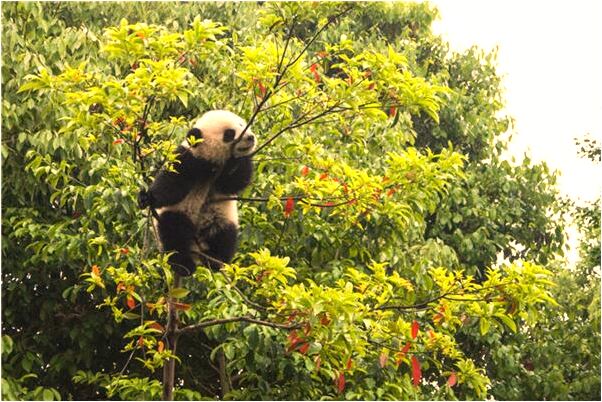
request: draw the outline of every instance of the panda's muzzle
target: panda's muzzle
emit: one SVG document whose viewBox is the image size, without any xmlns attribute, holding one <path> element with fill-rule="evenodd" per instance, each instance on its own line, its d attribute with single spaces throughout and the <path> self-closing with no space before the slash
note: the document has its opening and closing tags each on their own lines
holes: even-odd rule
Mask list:
<svg viewBox="0 0 602 402">
<path fill-rule="evenodd" d="M 255 135 L 251 133 L 247 133 L 241 140 L 237 145 L 237 151 L 240 152 L 244 153 L 249 151 L 254 148 L 255 144 Z"/>
</svg>

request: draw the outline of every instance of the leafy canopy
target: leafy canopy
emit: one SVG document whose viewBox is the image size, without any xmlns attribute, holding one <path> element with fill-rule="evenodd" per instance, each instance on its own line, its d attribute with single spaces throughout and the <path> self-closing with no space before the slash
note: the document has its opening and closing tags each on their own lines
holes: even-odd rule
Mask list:
<svg viewBox="0 0 602 402">
<path fill-rule="evenodd" d="M 492 385 L 482 361 L 471 356 L 466 337 L 489 339 L 538 322 L 542 305 L 552 305 L 550 271 L 535 263 L 516 261 L 496 267 L 490 257 L 466 261 L 466 254 L 479 240 L 439 228 L 468 221 L 453 209 L 462 202 L 462 187 L 487 179 L 489 170 L 474 163 L 491 150 L 448 139 L 425 146 L 425 138 L 443 133 L 427 127 L 442 127 L 471 113 L 467 124 L 489 121 L 494 110 L 468 111 L 465 102 L 478 100 L 452 76 L 453 69 L 431 67 L 446 62 L 435 50 L 426 59 L 422 53 L 438 44 L 427 31 L 434 13 L 427 5 L 342 3 L 281 3 L 223 5 L 181 5 L 195 17 L 162 18 L 166 4 L 151 12 L 138 4 L 118 6 L 133 16 L 108 24 L 96 22 L 93 30 L 66 27 L 63 21 L 96 10 L 106 19 L 106 5 L 75 5 L 48 15 L 46 4 L 15 4 L 8 16 L 7 45 L 26 64 L 12 66 L 18 77 L 9 82 L 3 127 L 10 141 L 3 141 L 4 171 L 15 185 L 5 196 L 3 253 L 12 255 L 2 278 L 8 280 L 7 294 L 32 306 L 42 297 L 49 302 L 40 309 L 43 322 L 81 320 L 68 331 L 66 346 L 57 351 L 49 334 L 41 345 L 34 340 L 35 329 L 17 308 L 2 312 L 12 340 L 27 332 L 9 363 L 11 376 L 34 371 L 44 375 L 48 384 L 76 395 L 155 399 L 161 398 L 160 369 L 171 358 L 178 362 L 175 398 L 298 399 L 485 399 Z M 260 141 L 254 184 L 239 199 L 242 232 L 239 256 L 218 274 L 201 267 L 186 283 L 176 285 L 165 256 L 156 249 L 147 213 L 136 208 L 135 196 L 158 169 L 172 166 L 175 147 L 196 115 L 213 108 L 227 108 L 251 119 Z M 53 34 L 51 44 L 61 49 L 50 57 L 34 56 L 14 33 L 23 17 L 37 47 L 43 47 L 42 35 Z M 176 354 L 166 341 L 169 308 L 178 311 L 180 344 Z M 481 241 L 495 243 L 491 255 L 521 235 L 510 231 L 502 241 L 482 232 Z M 15 366 L 31 345 L 35 351 L 23 367 Z M 45 22 L 35 27 L 24 13 L 32 13 Z M 481 193 L 469 193 L 477 206 L 485 202 Z M 141 7 L 146 22 L 131 22 Z M 30 278 L 38 292 L 26 295 Z M 42 389 L 44 399 L 58 398 Z M 397 31 L 394 21 L 408 21 Z M 361 29 L 376 20 L 376 29 Z"/>
</svg>

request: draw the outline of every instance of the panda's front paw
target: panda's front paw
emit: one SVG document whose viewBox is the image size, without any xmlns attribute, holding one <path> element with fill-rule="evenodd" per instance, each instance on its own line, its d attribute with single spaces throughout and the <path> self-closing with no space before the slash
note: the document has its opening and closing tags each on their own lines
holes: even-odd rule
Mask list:
<svg viewBox="0 0 602 402">
<path fill-rule="evenodd" d="M 153 199 L 152 194 L 148 191 L 147 191 L 143 189 L 138 193 L 138 204 L 139 208 L 144 209 L 153 205 Z"/>
</svg>

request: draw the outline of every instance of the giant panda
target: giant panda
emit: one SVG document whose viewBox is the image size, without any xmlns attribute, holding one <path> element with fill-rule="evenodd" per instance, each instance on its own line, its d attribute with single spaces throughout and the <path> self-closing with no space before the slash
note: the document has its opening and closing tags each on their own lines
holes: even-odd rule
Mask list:
<svg viewBox="0 0 602 402">
<path fill-rule="evenodd" d="M 236 250 L 238 230 L 238 214 L 236 201 L 231 198 L 246 188 L 251 182 L 253 167 L 251 156 L 256 144 L 255 135 L 248 129 L 242 134 L 247 124 L 241 117 L 227 110 L 212 110 L 202 115 L 188 132 L 187 137 L 176 150 L 177 158 L 174 164 L 175 172 L 161 169 L 147 190 L 141 190 L 137 198 L 141 208 L 152 207 L 155 211 L 153 221 L 162 251 L 172 253 L 169 258 L 169 264 L 174 271 L 182 276 L 190 276 L 196 269 L 197 265 L 203 265 L 218 271 L 223 264 L 231 261 Z M 188 141 L 193 136 L 196 141 Z"/>
</svg>

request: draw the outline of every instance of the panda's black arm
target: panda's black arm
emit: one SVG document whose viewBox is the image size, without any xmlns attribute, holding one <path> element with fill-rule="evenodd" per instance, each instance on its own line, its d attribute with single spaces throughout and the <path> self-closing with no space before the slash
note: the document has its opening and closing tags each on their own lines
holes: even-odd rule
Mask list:
<svg viewBox="0 0 602 402">
<path fill-rule="evenodd" d="M 233 194 L 238 193 L 245 189 L 251 182 L 253 171 L 253 166 L 251 157 L 243 157 L 239 158 L 232 158 L 227 161 L 219 177 L 215 181 L 215 189 L 222 194 Z"/>
<path fill-rule="evenodd" d="M 188 195 L 192 189 L 209 182 L 215 177 L 219 170 L 218 165 L 213 162 L 200 158 L 194 157 L 186 148 L 179 146 L 176 151 L 178 155 L 174 164 L 175 172 L 167 171 L 163 169 L 156 176 L 148 191 L 141 191 L 139 195 L 139 203 L 141 208 L 149 207 L 158 208 L 176 204 L 184 199 Z"/>
</svg>

